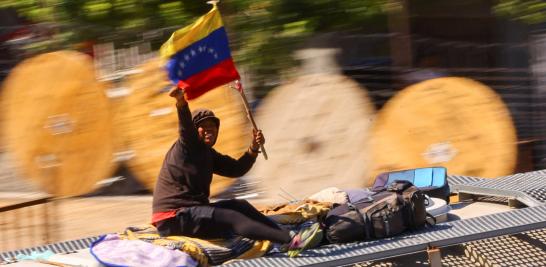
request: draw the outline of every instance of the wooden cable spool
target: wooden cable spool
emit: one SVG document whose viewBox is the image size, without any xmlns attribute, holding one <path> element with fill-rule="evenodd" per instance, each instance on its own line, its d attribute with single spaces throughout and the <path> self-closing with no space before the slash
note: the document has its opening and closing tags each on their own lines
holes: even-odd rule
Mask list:
<svg viewBox="0 0 546 267">
<path fill-rule="evenodd" d="M 60 196 L 75 196 L 92 191 L 99 180 L 109 177 L 115 169 L 112 159 L 112 127 L 107 100 L 104 94 L 105 85 L 96 80 L 93 64 L 91 58 L 83 54 L 71 51 L 61 51 L 39 55 L 22 62 L 13 69 L 4 84 L 2 94 L 3 136 L 7 151 L 12 154 L 24 175 L 38 184 L 41 188 L 49 193 Z"/>
<path fill-rule="evenodd" d="M 145 63 L 140 67 L 141 73 L 131 76 L 127 79 L 126 84 L 130 91 L 125 106 L 123 114 L 126 127 L 123 132 L 134 156 L 128 161 L 128 165 L 139 181 L 143 183 L 146 188 L 153 190 L 166 153 L 178 137 L 178 118 L 176 113 L 175 100 L 167 95 L 166 93 L 172 86 L 166 75 L 163 65 L 160 60 L 156 59 Z M 251 133 L 243 104 L 237 91 L 225 86 L 210 91 L 197 99 L 189 101 L 190 109 L 203 108 L 211 109 L 221 121 L 221 125 L 217 142 L 214 147 L 219 152 L 237 158 L 247 149 L 251 141 Z M 222 192 L 234 183 L 234 179 L 214 175 L 211 187 L 211 196 Z"/>
<path fill-rule="evenodd" d="M 368 171 L 368 131 L 374 112 L 374 108 L 365 91 L 356 82 L 342 75 L 321 73 L 301 76 L 292 82 L 274 89 L 263 101 L 257 112 L 257 125 L 263 129 L 266 140 L 266 147 L 270 160 L 258 160 L 249 176 L 258 184 L 258 190 L 263 192 L 263 197 L 273 202 L 304 198 L 325 188 L 333 186 L 343 189 L 361 187 L 365 184 L 362 179 Z"/>
<path fill-rule="evenodd" d="M 445 166 L 450 174 L 484 177 L 495 177 L 510 174 L 514 171 L 517 158 L 516 132 L 508 110 L 499 96 L 488 87 L 480 83 L 466 78 L 448 77 L 428 80 L 409 86 L 390 99 L 377 116 L 372 132 L 372 171 L 369 176 L 374 177 L 381 172 L 402 169 L 432 166 Z"/>
</svg>

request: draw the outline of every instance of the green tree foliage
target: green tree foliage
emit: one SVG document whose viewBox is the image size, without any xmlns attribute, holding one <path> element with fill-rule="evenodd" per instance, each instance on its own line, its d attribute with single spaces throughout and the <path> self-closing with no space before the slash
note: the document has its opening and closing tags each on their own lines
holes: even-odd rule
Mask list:
<svg viewBox="0 0 546 267">
<path fill-rule="evenodd" d="M 537 24 L 541 23 L 546 22 L 546 2 L 539 0 L 498 0 L 498 3 L 494 7 L 494 12 L 499 15 L 511 19 L 519 20 L 528 24 Z"/>
<path fill-rule="evenodd" d="M 299 48 L 310 37 L 319 33 L 349 31 L 361 32 L 386 31 L 386 12 L 387 0 L 358 0 L 350 1 L 328 0 L 271 0 L 269 1 L 227 1 L 223 2 L 225 10 L 224 15 L 228 29 L 235 37 L 230 39 L 235 46 L 235 59 L 251 70 L 259 87 L 263 89 L 262 93 L 267 92 L 267 87 L 274 86 L 277 80 L 285 74 L 293 73 L 291 68 L 297 64 L 292 56 L 295 49 Z"/>
<path fill-rule="evenodd" d="M 18 1 L 0 0 L 0 8 L 11 7 L 17 9 L 20 15 L 33 22 L 40 23 L 47 22 L 55 24 L 59 30 L 65 33 L 69 32 L 70 39 L 62 41 L 75 42 L 87 40 L 108 40 L 113 41 L 119 46 L 131 41 L 139 40 L 146 31 L 178 26 L 189 22 L 195 17 L 207 11 L 208 6 L 199 1 L 176 1 L 154 0 L 22 0 Z"/>
<path fill-rule="evenodd" d="M 292 58 L 293 51 L 305 40 L 316 33 L 338 31 L 365 30 L 376 26 L 382 27 L 386 26 L 385 6 L 389 0 L 223 0 L 219 4 L 230 38 L 235 60 L 239 65 L 244 65 L 254 76 L 260 87 L 275 80 L 283 70 L 289 70 L 295 63 Z M 199 16 L 207 12 L 212 7 L 203 0 L 185 0 L 181 1 L 165 0 L 21 0 L 17 1 L 0 0 L 0 8 L 5 7 L 16 8 L 20 14 L 30 21 L 41 23 L 46 22 L 56 26 L 56 42 L 66 47 L 79 42 L 91 40 L 97 43 L 113 41 L 117 47 L 124 47 L 140 41 L 152 42 L 152 48 L 157 49 L 162 42 L 166 40 L 171 32 L 190 23 Z"/>
</svg>

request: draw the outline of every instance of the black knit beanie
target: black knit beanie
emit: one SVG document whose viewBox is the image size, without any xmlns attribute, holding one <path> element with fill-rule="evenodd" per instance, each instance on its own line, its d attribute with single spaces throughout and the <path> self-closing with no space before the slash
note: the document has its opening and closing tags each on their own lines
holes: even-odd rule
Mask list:
<svg viewBox="0 0 546 267">
<path fill-rule="evenodd" d="M 212 119 L 215 123 L 218 129 L 220 125 L 220 121 L 211 110 L 207 109 L 199 108 L 200 109 L 195 109 L 192 113 L 192 120 L 195 126 L 198 127 L 199 123 L 200 123 L 206 119 Z"/>
</svg>

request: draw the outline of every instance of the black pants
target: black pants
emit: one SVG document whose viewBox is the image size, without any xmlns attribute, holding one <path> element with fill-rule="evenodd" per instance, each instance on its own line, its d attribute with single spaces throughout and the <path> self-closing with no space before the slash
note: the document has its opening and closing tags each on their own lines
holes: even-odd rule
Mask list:
<svg viewBox="0 0 546 267">
<path fill-rule="evenodd" d="M 239 235 L 255 240 L 268 240 L 279 243 L 286 243 L 290 242 L 290 236 L 287 230 L 282 229 L 274 222 L 258 211 L 249 203 L 245 200 L 234 200 L 227 200 L 200 206 L 187 207 L 180 210 L 175 217 L 164 220 L 157 223 L 157 228 L 161 236 L 180 235 L 209 239 L 214 238 L 228 238 L 234 234 Z"/>
</svg>

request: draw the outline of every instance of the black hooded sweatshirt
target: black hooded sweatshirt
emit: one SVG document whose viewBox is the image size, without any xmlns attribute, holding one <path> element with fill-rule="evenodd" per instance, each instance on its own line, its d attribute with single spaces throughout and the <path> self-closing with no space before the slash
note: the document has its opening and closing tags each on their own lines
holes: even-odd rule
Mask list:
<svg viewBox="0 0 546 267">
<path fill-rule="evenodd" d="M 219 153 L 199 139 L 196 127 L 193 121 L 199 121 L 202 116 L 211 116 L 215 118 L 211 111 L 205 112 L 201 111 L 196 114 L 197 116 L 192 120 L 188 105 L 187 104 L 177 108 L 179 123 L 179 137 L 171 147 L 167 153 L 162 166 L 158 177 L 153 195 L 153 213 L 172 211 L 185 207 L 208 204 L 209 202 L 210 187 L 213 173 L 228 177 L 238 177 L 243 175 L 250 170 L 256 159 L 256 157 L 246 152 L 237 160 Z"/>
</svg>

